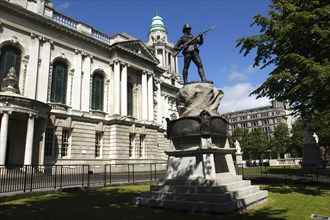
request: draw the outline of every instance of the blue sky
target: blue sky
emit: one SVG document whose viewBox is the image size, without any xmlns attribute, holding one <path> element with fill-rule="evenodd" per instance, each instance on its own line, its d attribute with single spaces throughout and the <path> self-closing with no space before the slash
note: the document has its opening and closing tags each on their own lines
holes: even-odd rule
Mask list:
<svg viewBox="0 0 330 220">
<path fill-rule="evenodd" d="M 176 43 L 182 34 L 182 28 L 185 23 L 191 24 L 192 28 L 192 33 L 196 34 L 220 22 L 219 26 L 207 33 L 204 40 L 204 44 L 200 48 L 200 54 L 204 66 L 206 79 L 214 81 L 214 86 L 221 89 L 225 92 L 225 96 L 221 102 L 219 110 L 221 114 L 227 112 L 268 105 L 270 104 L 268 99 L 264 98 L 256 100 L 254 96 L 248 96 L 252 91 L 265 81 L 271 69 L 252 68 L 254 53 L 246 57 L 239 53 L 239 48 L 235 47 L 237 38 L 254 35 L 260 33 L 258 26 L 250 27 L 250 25 L 253 21 L 252 17 L 257 14 L 267 15 L 268 7 L 270 0 L 181 0 L 177 1 L 171 0 L 130 0 L 132 1 L 124 0 L 119 1 L 107 0 L 51 0 L 54 4 L 55 9 L 68 16 L 88 24 L 105 33 L 111 35 L 121 32 L 125 32 L 145 42 L 148 40 L 148 30 L 150 26 L 152 18 L 156 15 L 156 11 L 162 17 L 168 32 L 169 42 Z M 195 65 L 192 63 L 189 70 L 188 81 L 199 80 Z M 182 71 L 182 66 L 183 57 L 179 58 L 179 70 Z"/>
</svg>

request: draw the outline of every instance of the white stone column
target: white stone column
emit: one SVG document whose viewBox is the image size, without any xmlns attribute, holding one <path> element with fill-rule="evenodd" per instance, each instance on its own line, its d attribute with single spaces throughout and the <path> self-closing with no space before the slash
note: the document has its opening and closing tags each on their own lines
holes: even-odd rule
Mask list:
<svg viewBox="0 0 330 220">
<path fill-rule="evenodd" d="M 125 64 L 127 63 L 123 64 L 121 74 L 121 115 L 126 116 L 127 114 L 127 64 Z"/>
<path fill-rule="evenodd" d="M 72 86 L 72 109 L 75 110 L 80 110 L 80 106 L 81 98 L 80 100 L 81 94 L 81 85 L 82 63 L 82 56 L 81 51 L 77 50 L 75 50 L 74 63 L 74 72 Z"/>
<path fill-rule="evenodd" d="M 176 56 L 175 59 L 175 67 L 176 73 L 179 73 L 178 66 L 178 56 Z"/>
<path fill-rule="evenodd" d="M 47 119 L 45 119 L 44 122 L 44 126 L 42 136 L 42 140 L 40 144 L 39 145 L 39 152 L 38 165 L 44 165 L 44 155 L 45 143 L 46 129 Z"/>
<path fill-rule="evenodd" d="M 29 53 L 29 57 L 26 76 L 25 88 L 24 95 L 29 98 L 34 99 L 36 98 L 36 94 L 38 73 L 39 57 L 39 41 L 38 36 L 33 33 L 31 33 L 31 45 Z"/>
<path fill-rule="evenodd" d="M 37 82 L 37 100 L 42 102 L 47 103 L 48 86 L 49 80 L 50 63 L 51 47 L 52 42 L 48 39 L 43 38 L 42 42 L 41 53 L 40 55 L 41 59 L 40 71 L 39 72 Z"/>
<path fill-rule="evenodd" d="M 141 81 L 142 87 L 142 96 L 141 100 L 142 110 L 142 120 L 147 121 L 148 119 L 148 98 L 147 91 L 148 93 L 147 84 L 147 73 L 148 72 L 144 71 L 142 73 L 142 83 Z"/>
<path fill-rule="evenodd" d="M 163 66 L 161 67 L 166 68 L 167 67 L 166 58 L 166 52 L 164 47 L 162 51 L 163 52 L 162 55 L 162 60 Z"/>
<path fill-rule="evenodd" d="M 120 113 L 120 106 L 121 108 L 120 101 L 120 63 L 117 59 L 114 63 L 114 79 L 113 86 L 114 90 L 113 99 L 113 114 L 115 114 L 119 115 Z"/>
<path fill-rule="evenodd" d="M 0 141 L 0 166 L 1 166 L 5 165 L 6 155 L 7 141 L 8 131 L 9 117 L 9 113 L 7 112 L 3 112 L 3 114 L 1 120 Z"/>
<path fill-rule="evenodd" d="M 82 79 L 81 94 L 81 110 L 85 112 L 89 112 L 90 106 L 90 87 L 91 69 L 91 62 L 92 56 L 90 55 L 88 56 L 86 56 L 83 63 Z"/>
<path fill-rule="evenodd" d="M 148 92 L 147 90 L 148 96 L 148 120 L 150 121 L 154 121 L 154 117 L 153 102 L 153 76 L 151 73 L 148 77 Z"/>
<path fill-rule="evenodd" d="M 24 158 L 24 165 L 32 165 L 33 145 L 34 127 L 35 120 L 35 116 L 31 114 L 30 114 L 28 118 L 27 132 L 26 137 L 25 151 Z"/>
<path fill-rule="evenodd" d="M 158 100 L 157 107 L 157 124 L 162 124 L 162 113 L 163 115 L 162 110 L 163 108 L 162 107 L 163 103 L 161 93 L 161 85 L 160 81 L 158 81 L 156 82 L 157 90 L 157 102 Z"/>
</svg>

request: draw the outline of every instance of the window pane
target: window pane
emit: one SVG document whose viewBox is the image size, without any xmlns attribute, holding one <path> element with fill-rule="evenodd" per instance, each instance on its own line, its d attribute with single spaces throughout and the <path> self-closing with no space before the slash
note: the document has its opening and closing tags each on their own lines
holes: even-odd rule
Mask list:
<svg viewBox="0 0 330 220">
<path fill-rule="evenodd" d="M 63 129 L 62 138 L 62 139 L 61 156 L 63 157 L 68 156 L 69 152 L 70 142 L 70 130 L 66 129 Z"/>
<path fill-rule="evenodd" d="M 94 110 L 103 110 L 103 103 L 104 85 L 104 79 L 103 75 L 99 73 L 95 73 L 93 76 L 93 80 L 92 97 L 92 104 L 91 108 Z"/>
<path fill-rule="evenodd" d="M 54 140 L 54 129 L 52 128 L 46 128 L 45 139 L 45 146 L 44 150 L 45 148 L 44 154 L 45 156 L 49 156 L 49 157 L 53 156 L 53 148 L 54 144 L 53 146 Z"/>
<path fill-rule="evenodd" d="M 128 115 L 133 116 L 133 85 L 130 83 L 128 83 L 127 86 L 127 111 Z"/>
<path fill-rule="evenodd" d="M 15 68 L 17 78 L 19 79 L 20 68 L 21 60 L 21 52 L 16 48 L 12 46 L 5 46 L 1 49 L 0 58 L 0 88 L 2 85 L 3 80 L 6 76 L 10 68 L 13 67 Z"/>
<path fill-rule="evenodd" d="M 61 62 L 56 62 L 54 63 L 52 79 L 51 98 L 51 102 L 61 103 L 66 104 L 67 76 L 67 65 Z"/>
</svg>

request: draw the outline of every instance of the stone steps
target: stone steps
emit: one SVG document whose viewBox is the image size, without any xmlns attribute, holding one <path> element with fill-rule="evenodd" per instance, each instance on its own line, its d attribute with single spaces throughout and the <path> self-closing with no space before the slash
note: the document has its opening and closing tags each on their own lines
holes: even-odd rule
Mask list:
<svg viewBox="0 0 330 220">
<path fill-rule="evenodd" d="M 158 185 L 150 185 L 150 191 L 141 193 L 141 197 L 134 198 L 133 203 L 141 206 L 165 208 L 195 212 L 205 212 L 220 213 L 224 214 L 236 211 L 245 210 L 265 202 L 268 197 L 268 191 L 261 191 L 257 185 L 251 185 L 251 181 L 247 180 L 242 180 L 241 176 L 227 176 L 220 181 L 226 184 L 222 184 L 216 179 L 205 179 L 201 178 L 184 180 L 180 179 L 168 179 L 163 181 Z"/>
<path fill-rule="evenodd" d="M 151 207 L 158 207 L 179 210 L 195 212 L 219 213 L 224 214 L 236 211 L 242 209 L 248 209 L 266 201 L 268 196 L 268 191 L 259 191 L 252 194 L 243 197 L 239 199 L 234 199 L 224 200 L 216 202 L 212 202 L 184 200 L 175 199 L 167 198 L 153 198 L 141 197 L 135 198 L 134 204 L 141 205 Z"/>
</svg>

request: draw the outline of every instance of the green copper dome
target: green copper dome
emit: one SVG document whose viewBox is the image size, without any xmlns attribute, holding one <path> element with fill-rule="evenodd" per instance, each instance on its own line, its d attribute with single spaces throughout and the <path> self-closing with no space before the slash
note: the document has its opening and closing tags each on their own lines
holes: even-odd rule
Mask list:
<svg viewBox="0 0 330 220">
<path fill-rule="evenodd" d="M 158 12 L 156 12 L 156 16 L 152 19 L 152 22 L 149 30 L 149 34 L 151 31 L 160 30 L 167 32 L 167 31 L 164 25 L 163 20 L 159 15 L 158 17 Z"/>
</svg>

